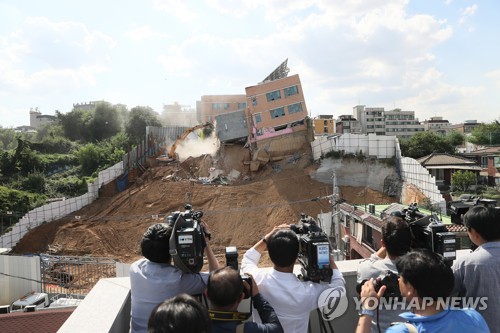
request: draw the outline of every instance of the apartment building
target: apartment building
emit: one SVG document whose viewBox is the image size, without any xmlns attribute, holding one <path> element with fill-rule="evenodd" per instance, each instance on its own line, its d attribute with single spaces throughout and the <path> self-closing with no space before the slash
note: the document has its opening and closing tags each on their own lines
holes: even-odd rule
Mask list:
<svg viewBox="0 0 500 333">
<path fill-rule="evenodd" d="M 367 107 L 363 105 L 358 105 L 353 108 L 353 115 L 359 120 L 363 134 L 368 134 L 373 133 L 377 135 L 388 135 L 402 137 L 409 137 L 419 132 L 423 132 L 424 128 L 415 116 L 415 111 L 404 111 L 397 109 L 385 111 L 383 107 Z"/>
<path fill-rule="evenodd" d="M 333 115 L 320 115 L 316 117 L 313 120 L 314 131 L 315 135 L 326 135 L 335 133 L 335 120 L 333 119 Z"/>
<path fill-rule="evenodd" d="M 301 83 L 298 74 L 287 77 L 286 74 L 282 75 L 278 75 L 274 77 L 271 75 L 258 85 L 246 87 L 247 116 L 250 134 L 249 137 L 250 142 L 256 142 L 273 137 L 284 135 L 307 129 L 306 118 L 307 114 L 307 110 Z"/>
<path fill-rule="evenodd" d="M 207 95 L 201 96 L 201 100 L 197 101 L 196 108 L 196 112 L 199 123 L 211 122 L 215 122 L 215 117 L 222 114 L 229 113 L 246 109 L 246 99 L 247 101 L 246 95 L 242 94 L 243 95 Z"/>
<path fill-rule="evenodd" d="M 359 121 L 361 125 L 361 129 L 363 134 L 375 133 L 377 135 L 385 135 L 385 122 L 384 115 L 385 111 L 383 107 L 367 107 L 364 105 L 358 105 L 353 108 L 353 113 L 355 118 Z"/>
<path fill-rule="evenodd" d="M 385 111 L 385 135 L 390 135 L 397 136 L 403 138 L 407 138 L 419 132 L 424 132 L 424 127 L 415 116 L 415 111 L 403 111 L 399 109 L 395 109 L 390 111 Z"/>
<path fill-rule="evenodd" d="M 435 133 L 444 136 L 449 134 L 452 130 L 451 125 L 448 120 L 443 119 L 443 117 L 439 117 L 435 116 L 437 117 L 431 117 L 430 120 L 425 120 L 421 123 L 424 127 L 424 131 L 427 131 Z"/>
<path fill-rule="evenodd" d="M 463 134 L 468 134 L 472 133 L 474 129 L 482 124 L 483 123 L 478 123 L 477 120 L 467 120 L 463 123 L 450 125 L 451 130 L 455 130 Z"/>
<path fill-rule="evenodd" d="M 357 134 L 361 134 L 362 132 L 362 128 L 360 123 L 357 119 L 350 115 L 342 115 L 338 117 L 340 118 L 336 121 L 336 132 L 340 134 L 348 133 Z"/>
</svg>

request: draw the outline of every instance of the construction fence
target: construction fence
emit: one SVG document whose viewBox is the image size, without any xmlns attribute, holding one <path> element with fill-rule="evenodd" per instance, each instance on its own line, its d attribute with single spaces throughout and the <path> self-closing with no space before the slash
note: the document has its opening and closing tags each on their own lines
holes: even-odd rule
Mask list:
<svg viewBox="0 0 500 333">
<path fill-rule="evenodd" d="M 118 264 L 114 259 L 106 258 L 63 256 L 59 256 L 42 254 L 38 256 L 0 256 L 0 296 L 0 306 L 9 304 L 30 292 L 45 292 L 53 299 L 58 297 L 73 298 L 84 298 L 101 278 L 107 278 L 116 277 Z"/>
<path fill-rule="evenodd" d="M 374 134 L 353 134 L 347 133 L 347 134 L 317 137 L 311 144 L 314 160 L 318 160 L 328 152 L 335 151 L 343 152 L 345 154 L 358 154 L 362 153 L 364 156 L 385 159 L 395 157 L 396 151 L 396 137 L 392 136 L 378 136 Z"/>
</svg>

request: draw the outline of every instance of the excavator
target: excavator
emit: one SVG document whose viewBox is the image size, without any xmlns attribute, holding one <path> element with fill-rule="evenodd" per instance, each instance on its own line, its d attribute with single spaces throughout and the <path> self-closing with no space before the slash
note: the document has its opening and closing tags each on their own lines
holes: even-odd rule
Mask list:
<svg viewBox="0 0 500 333">
<path fill-rule="evenodd" d="M 178 145 L 192 132 L 198 129 L 209 127 L 213 128 L 213 124 L 209 122 L 205 122 L 207 123 L 200 124 L 190 128 L 186 129 L 184 133 L 179 137 L 171 147 L 169 151 L 168 157 L 170 161 L 174 161 L 178 158 L 176 158 L 176 154 L 175 152 Z"/>
</svg>

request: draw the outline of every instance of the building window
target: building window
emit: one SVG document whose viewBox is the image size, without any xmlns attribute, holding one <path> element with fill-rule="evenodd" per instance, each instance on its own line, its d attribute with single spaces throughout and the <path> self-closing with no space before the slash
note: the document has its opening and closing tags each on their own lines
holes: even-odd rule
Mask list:
<svg viewBox="0 0 500 333">
<path fill-rule="evenodd" d="M 366 244 L 373 248 L 373 244 L 372 229 L 371 227 L 365 224 L 363 224 L 363 230 L 362 241 Z"/>
<path fill-rule="evenodd" d="M 328 133 L 328 127 L 326 126 L 323 128 L 324 132 L 324 133 Z"/>
<path fill-rule="evenodd" d="M 298 88 L 297 86 L 294 86 L 290 87 L 284 88 L 284 93 L 285 97 L 291 96 L 297 94 L 298 94 Z"/>
<path fill-rule="evenodd" d="M 256 113 L 258 114 L 254 114 L 255 123 L 260 123 L 262 122 L 261 115 L 260 113 Z"/>
<path fill-rule="evenodd" d="M 214 110 L 218 110 L 223 108 L 223 103 L 212 103 L 212 109 Z"/>
<path fill-rule="evenodd" d="M 290 114 L 302 112 L 302 105 L 301 103 L 297 103 L 288 106 L 288 113 Z"/>
<path fill-rule="evenodd" d="M 245 102 L 241 103 L 240 101 L 238 104 L 238 110 L 245 109 L 247 107 L 247 103 Z"/>
<path fill-rule="evenodd" d="M 255 106 L 257 105 L 257 100 L 255 96 L 251 98 L 252 102 L 252 105 Z"/>
<path fill-rule="evenodd" d="M 284 106 L 276 109 L 270 110 L 270 113 L 272 118 L 276 118 L 280 117 L 285 116 Z"/>
<path fill-rule="evenodd" d="M 230 105 L 229 103 L 223 103 L 223 107 L 225 111 L 226 110 L 229 109 Z"/>
<path fill-rule="evenodd" d="M 266 94 L 267 100 L 268 102 L 273 101 L 279 99 L 281 99 L 281 94 L 279 90 L 271 92 L 267 93 Z"/>
</svg>

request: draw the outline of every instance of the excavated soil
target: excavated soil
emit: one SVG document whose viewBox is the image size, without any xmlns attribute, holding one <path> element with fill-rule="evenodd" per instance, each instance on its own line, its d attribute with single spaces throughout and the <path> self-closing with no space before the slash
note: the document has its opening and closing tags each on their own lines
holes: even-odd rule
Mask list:
<svg viewBox="0 0 500 333">
<path fill-rule="evenodd" d="M 221 264 L 225 263 L 224 252 L 225 246 L 236 246 L 240 254 L 250 247 L 274 226 L 284 223 L 297 223 L 301 212 L 313 216 L 332 209 L 327 198 L 316 200 L 332 193 L 331 184 L 320 183 L 309 176 L 316 168 L 307 154 L 267 166 L 255 173 L 250 172 L 244 162 L 249 160 L 248 150 L 237 146 L 226 146 L 216 159 L 206 155 L 166 165 L 153 165 L 128 189 L 112 197 L 103 197 L 70 216 L 54 222 L 44 224 L 30 231 L 14 248 L 14 253 L 50 253 L 62 255 L 109 257 L 128 264 L 141 257 L 140 241 L 144 232 L 151 224 L 162 221 L 169 213 L 183 209 L 186 202 L 190 202 L 195 210 L 204 211 L 203 220 L 207 223 L 212 234 L 212 246 Z M 394 202 L 397 200 L 365 187 L 341 187 L 341 194 L 348 202 L 357 204 Z M 226 176 L 233 169 L 241 173 L 239 179 L 225 186 L 218 182 L 203 184 L 198 177 L 207 177 L 212 166 L 225 171 Z"/>
</svg>

